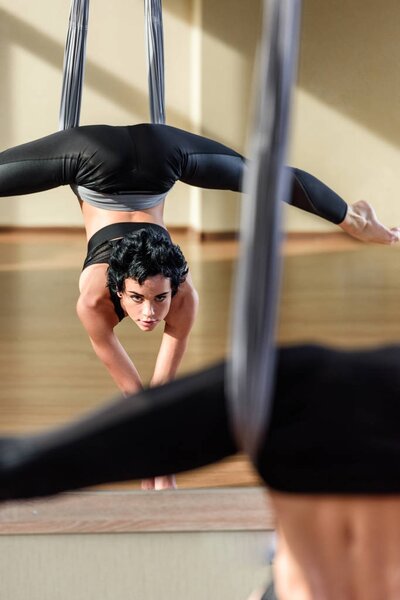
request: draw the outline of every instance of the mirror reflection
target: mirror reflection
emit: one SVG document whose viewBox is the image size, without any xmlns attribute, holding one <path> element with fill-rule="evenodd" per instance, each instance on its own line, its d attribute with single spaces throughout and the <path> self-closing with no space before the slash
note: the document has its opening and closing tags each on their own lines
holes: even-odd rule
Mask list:
<svg viewBox="0 0 400 600">
<path fill-rule="evenodd" d="M 160 383 L 178 372 L 187 373 L 225 356 L 229 326 L 230 289 L 238 245 L 232 234 L 238 228 L 239 196 L 225 190 L 191 188 L 189 171 L 166 198 L 165 217 L 161 214 L 166 182 L 158 187 L 142 172 L 134 190 L 146 196 L 135 212 L 102 209 L 84 189 L 79 190 L 82 212 L 68 185 L 31 196 L 6 198 L 1 206 L 1 222 L 5 229 L 1 237 L 1 275 L 4 293 L 1 307 L 3 356 L 2 428 L 6 431 L 26 431 L 60 423 L 119 393 L 133 391 L 132 386 Z M 395 143 L 398 120 L 394 98 L 399 84 L 393 62 L 395 54 L 383 42 L 390 32 L 394 4 L 384 10 L 381 27 L 374 27 L 374 11 L 367 12 L 358 24 L 344 2 L 335 17 L 312 1 L 304 4 L 299 74 L 294 106 L 292 140 L 289 163 L 320 179 L 350 204 L 365 199 L 376 211 L 383 238 L 400 219 L 393 198 L 398 157 Z M 278 335 L 280 342 L 315 341 L 346 346 L 377 344 L 397 339 L 396 298 L 396 248 L 383 245 L 364 246 L 323 220 L 292 207 L 286 209 L 288 238 L 284 245 L 285 263 Z M 184 131 L 202 135 L 245 154 L 251 101 L 251 84 L 259 27 L 260 5 L 255 1 L 243 20 L 242 2 L 229 3 L 229 28 L 221 3 L 202 2 L 201 18 L 189 3 L 165 3 L 166 62 L 174 67 L 167 69 L 167 123 Z M 58 108 L 63 42 L 61 32 L 57 40 L 44 31 L 33 10 L 22 3 L 11 10 L 4 2 L 1 19 L 8 33 L 2 40 L 2 68 L 10 83 L 2 87 L 2 147 L 13 147 L 54 132 Z M 123 28 L 119 14 L 104 16 L 99 9 L 91 11 L 82 125 L 108 124 L 121 128 L 149 121 L 143 40 L 116 34 L 116 44 L 105 52 L 101 34 L 90 36 L 90 32 Z M 170 283 L 149 289 L 115 289 L 113 305 L 108 297 L 106 263 L 94 262 L 81 272 L 87 239 L 110 224 L 144 221 L 166 225 L 190 266 L 190 275 L 177 297 Z M 181 475 L 180 486 L 237 485 L 255 484 L 258 480 L 246 462 L 237 457 L 200 474 Z M 137 153 L 147 147 L 151 166 L 155 168 L 154 143 L 130 136 Z M 196 309 L 194 288 L 200 296 L 199 308 L 184 356 L 183 351 Z M 359 49 L 367 32 L 373 31 L 373 38 L 361 57 Z M 49 91 L 37 102 L 26 90 L 39 88 Z M 135 23 L 142 20 L 142 5 L 130 7 Z M 129 316 L 119 324 L 115 303 Z M 90 191 L 90 180 L 81 179 L 73 182 Z M 201 23 L 201 37 L 193 40 L 193 29 Z M 22 185 L 32 174 L 20 173 L 17 184 Z M 145 303 L 149 312 L 143 315 L 137 307 Z M 66 24 L 69 6 L 59 18 Z M 75 312 L 80 287 L 79 320 Z M 112 141 L 107 134 L 104 144 L 107 151 Z M 117 139 L 118 155 L 125 145 Z M 133 361 L 126 360 L 119 342 Z M 179 297 L 183 306 L 173 311 Z"/>
</svg>

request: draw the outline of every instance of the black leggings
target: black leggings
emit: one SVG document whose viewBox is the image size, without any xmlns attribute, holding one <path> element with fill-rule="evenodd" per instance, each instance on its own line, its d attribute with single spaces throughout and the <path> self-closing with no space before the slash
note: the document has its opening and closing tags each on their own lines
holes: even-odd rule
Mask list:
<svg viewBox="0 0 400 600">
<path fill-rule="evenodd" d="M 275 489 L 288 492 L 345 494 L 350 493 L 387 494 L 400 492 L 399 462 L 400 458 L 400 347 L 395 346 L 371 351 L 341 352 L 316 346 L 299 346 L 279 350 L 275 391 L 270 426 L 257 458 L 256 465 L 266 484 Z M 0 438 L 0 500 L 41 496 L 102 483 L 144 478 L 192 469 L 212 463 L 238 452 L 229 424 L 229 410 L 224 391 L 225 367 L 221 364 L 201 372 L 116 402 L 73 424 L 38 435 Z"/>
<path fill-rule="evenodd" d="M 197 187 L 241 191 L 246 162 L 245 158 L 230 148 L 212 140 L 166 125 L 143 124 L 131 126 L 113 126 L 99 125 L 85 126 L 58 132 L 35 141 L 6 150 L 0 154 L 0 196 L 10 196 L 37 192 L 68 184 L 80 185 L 102 193 L 132 192 L 161 193 L 168 192 L 177 180 Z M 299 169 L 289 168 L 291 183 L 290 196 L 287 201 L 298 207 L 334 223 L 340 223 L 346 217 L 347 205 L 338 195 L 313 176 Z"/>
</svg>

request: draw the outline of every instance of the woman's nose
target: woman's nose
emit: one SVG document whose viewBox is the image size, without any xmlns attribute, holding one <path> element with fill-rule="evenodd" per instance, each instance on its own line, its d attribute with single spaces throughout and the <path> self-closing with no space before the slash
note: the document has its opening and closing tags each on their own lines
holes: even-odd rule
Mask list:
<svg viewBox="0 0 400 600">
<path fill-rule="evenodd" d="M 145 302 L 143 308 L 143 314 L 146 316 L 150 316 L 154 315 L 154 307 L 152 303 L 148 302 Z"/>
</svg>

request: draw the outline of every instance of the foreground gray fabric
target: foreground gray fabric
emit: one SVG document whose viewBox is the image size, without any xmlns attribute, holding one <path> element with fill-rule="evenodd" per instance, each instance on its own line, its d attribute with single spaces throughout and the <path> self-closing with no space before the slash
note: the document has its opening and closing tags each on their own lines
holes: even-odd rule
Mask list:
<svg viewBox="0 0 400 600">
<path fill-rule="evenodd" d="M 262 44 L 261 48 L 259 98 L 251 144 L 251 163 L 244 188 L 250 195 L 243 204 L 241 228 L 241 249 L 234 298 L 232 333 L 232 351 L 227 380 L 232 422 L 239 445 L 254 458 L 267 425 L 270 408 L 275 362 L 275 329 L 280 272 L 279 246 L 281 231 L 281 200 L 287 196 L 288 178 L 284 166 L 286 150 L 292 86 L 297 63 L 300 10 L 300 0 L 265 0 Z"/>
</svg>

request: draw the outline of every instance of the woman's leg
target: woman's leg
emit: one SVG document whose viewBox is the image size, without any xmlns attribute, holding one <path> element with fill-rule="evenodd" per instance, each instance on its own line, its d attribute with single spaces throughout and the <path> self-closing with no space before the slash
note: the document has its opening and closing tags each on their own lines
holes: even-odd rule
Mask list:
<svg viewBox="0 0 400 600">
<path fill-rule="evenodd" d="M 272 418 L 266 438 L 257 458 L 257 468 L 267 484 L 275 490 L 297 494 L 387 494 L 400 493 L 400 478 L 398 474 L 400 426 L 400 405 L 398 400 L 400 389 L 400 347 L 396 346 L 360 352 L 342 352 L 316 346 L 300 346 L 279 349 Z M 224 364 L 178 380 L 163 386 L 146 390 L 132 398 L 124 399 L 72 425 L 43 435 L 18 438 L 7 438 L 0 441 L 0 498 L 4 499 L 48 494 L 109 481 L 139 479 L 191 469 L 211 463 L 236 452 L 236 447 L 229 425 L 229 413 L 224 386 Z"/>
<path fill-rule="evenodd" d="M 160 130 L 159 135 L 169 136 L 174 149 L 179 148 L 180 154 L 185 157 L 184 166 L 180 178 L 183 182 L 203 188 L 226 189 L 237 191 L 243 191 L 243 178 L 245 173 L 247 161 L 243 156 L 230 148 L 213 140 L 169 127 Z M 322 182 L 310 174 L 295 168 L 287 167 L 287 171 L 290 181 L 290 196 L 284 200 L 303 210 L 319 216 L 333 223 L 341 223 L 346 216 L 347 206 L 346 202 Z"/>
<path fill-rule="evenodd" d="M 109 482 L 144 478 L 192 469 L 217 461 L 237 451 L 228 424 L 228 418 L 224 392 L 224 365 L 219 365 L 201 373 L 177 380 L 159 388 L 151 388 L 130 398 L 119 401 L 72 425 L 40 435 L 16 438 L 3 438 L 0 442 L 0 499 L 4 500 L 49 495 L 66 490 Z"/>
<path fill-rule="evenodd" d="M 398 242 L 400 238 L 400 231 L 397 227 L 389 228 L 380 223 L 370 205 L 362 200 L 350 206 L 334 191 L 314 176 L 297 168 L 286 167 L 289 180 L 289 196 L 283 200 L 296 207 L 338 225 L 348 234 L 363 241 L 387 244 Z M 245 158 L 230 148 L 213 140 L 177 129 L 165 126 L 156 133 L 170 141 L 170 155 L 177 153 L 177 158 L 184 157 L 183 168 L 176 167 L 178 178 L 188 184 L 204 188 L 223 189 L 238 191 L 243 191 L 243 180 L 247 162 Z"/>
<path fill-rule="evenodd" d="M 75 130 L 66 130 L 11 148 L 0 153 L 0 196 L 8 196 L 35 193 L 70 183 L 76 168 L 78 157 L 75 140 Z"/>
<path fill-rule="evenodd" d="M 397 400 L 400 395 L 400 346 L 391 346 L 350 352 L 310 345 L 286 348 L 280 351 L 276 378 L 275 395 L 268 434 L 257 458 L 257 466 L 267 485 L 282 492 L 299 493 L 336 494 L 400 493 L 400 479 L 398 465 L 400 457 L 400 404 Z"/>
</svg>

